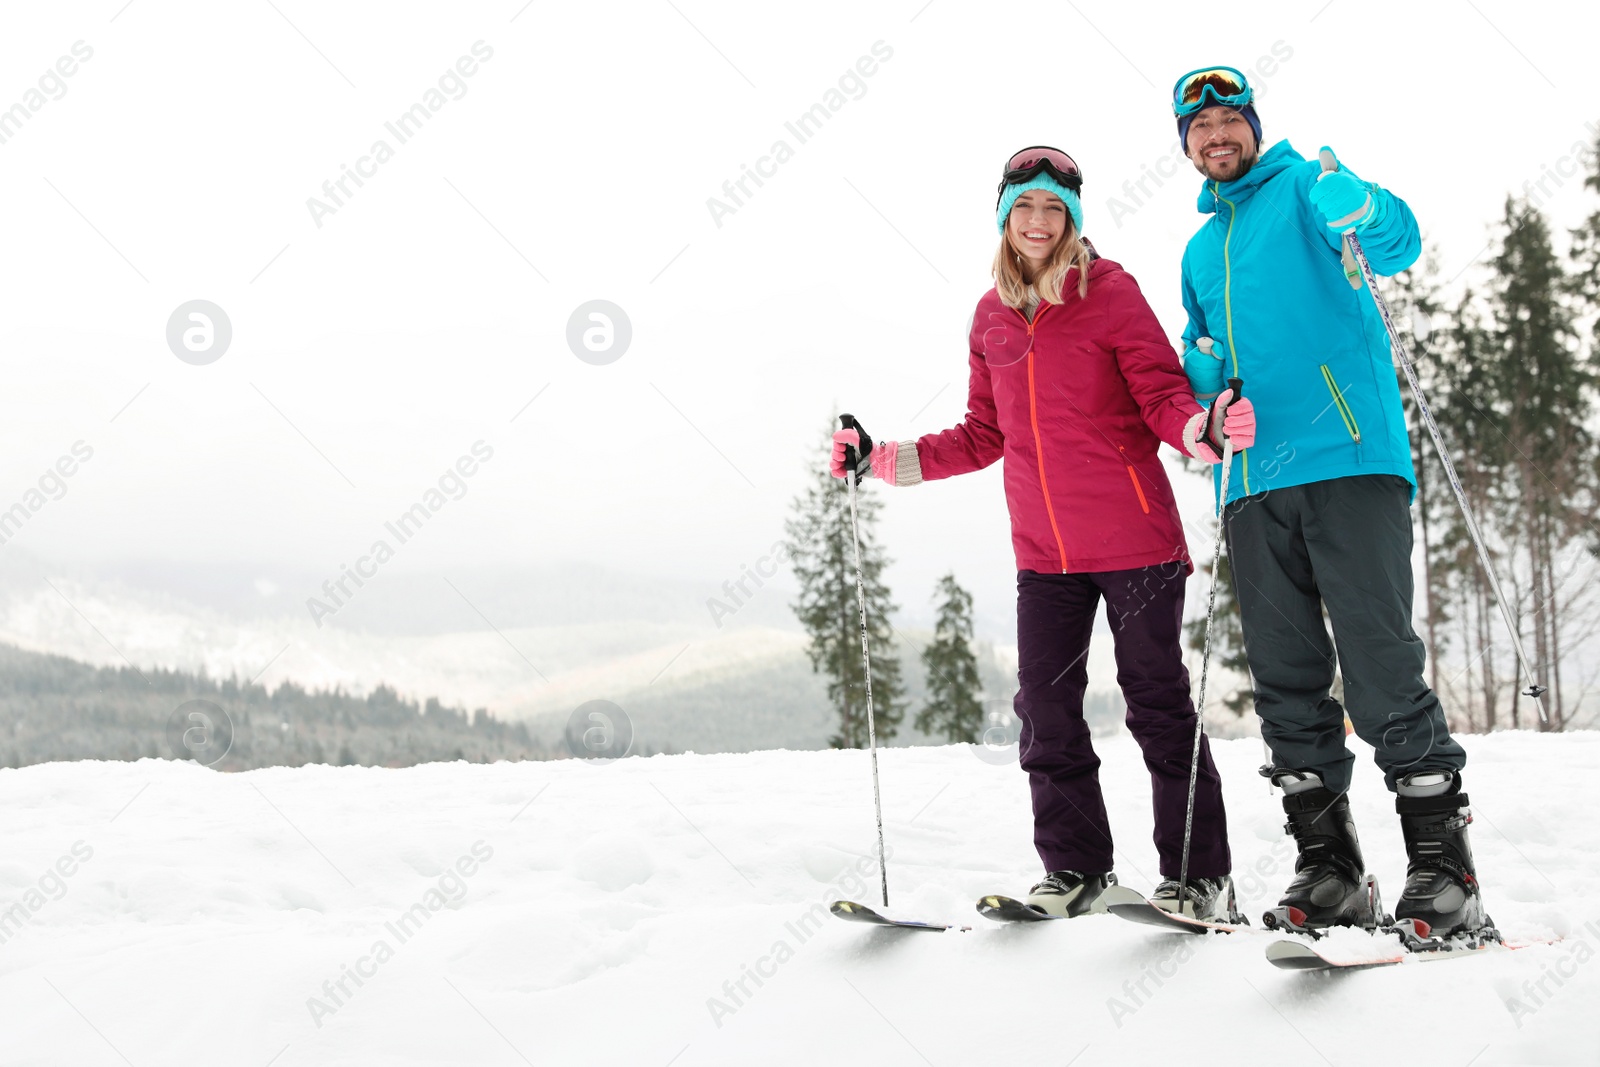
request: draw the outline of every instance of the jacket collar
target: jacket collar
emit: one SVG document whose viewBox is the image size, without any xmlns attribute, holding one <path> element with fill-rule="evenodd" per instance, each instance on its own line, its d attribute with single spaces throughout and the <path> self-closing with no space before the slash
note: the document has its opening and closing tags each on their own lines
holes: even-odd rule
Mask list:
<svg viewBox="0 0 1600 1067">
<path fill-rule="evenodd" d="M 1215 213 L 1221 198 L 1237 203 L 1251 197 L 1259 187 L 1285 170 L 1306 160 L 1285 140 L 1281 140 L 1268 149 L 1243 177 L 1230 182 L 1204 181 L 1197 202 L 1197 208 L 1202 213 Z"/>
<path fill-rule="evenodd" d="M 1105 275 L 1124 270 L 1119 262 L 1105 258 L 1094 252 L 1091 247 L 1092 259 L 1088 273 L 1091 284 Z M 1070 294 L 1070 299 L 1075 301 L 1077 297 L 1078 275 L 1077 268 L 1071 268 L 1063 278 L 1062 287 L 1064 296 Z M 991 288 L 984 299 L 992 300 L 1003 308 L 997 288 Z M 1041 300 L 1038 306 L 1040 310 L 1057 305 Z M 1093 289 L 1091 289 L 1091 300 L 1093 297 Z M 1038 321 L 1036 312 L 1034 322 Z"/>
</svg>

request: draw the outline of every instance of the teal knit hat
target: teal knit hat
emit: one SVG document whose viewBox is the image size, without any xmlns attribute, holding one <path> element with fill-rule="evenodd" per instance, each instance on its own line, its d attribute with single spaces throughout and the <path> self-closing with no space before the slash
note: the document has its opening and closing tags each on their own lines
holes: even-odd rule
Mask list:
<svg viewBox="0 0 1600 1067">
<path fill-rule="evenodd" d="M 1036 189 L 1049 192 L 1060 198 L 1066 205 L 1078 234 L 1083 234 L 1083 220 L 1080 196 L 1041 171 L 1032 178 L 1024 182 L 1006 186 L 1001 195 L 997 209 L 997 228 L 1003 236 L 1008 217 L 1016 201 L 1024 192 Z"/>
</svg>

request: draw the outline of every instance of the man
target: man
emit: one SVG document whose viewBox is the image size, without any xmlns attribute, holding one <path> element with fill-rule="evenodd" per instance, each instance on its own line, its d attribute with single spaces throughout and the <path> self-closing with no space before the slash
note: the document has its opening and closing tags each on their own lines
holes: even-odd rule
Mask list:
<svg viewBox="0 0 1600 1067">
<path fill-rule="evenodd" d="M 1344 715 L 1369 744 L 1395 798 L 1408 856 L 1407 880 L 1394 914 L 1441 938 L 1487 926 L 1466 828 L 1471 818 L 1460 775 L 1466 754 L 1451 737 L 1438 699 L 1423 679 L 1425 649 L 1412 628 L 1411 502 L 1415 487 L 1409 442 L 1388 337 L 1370 294 L 1353 287 L 1342 259 L 1342 234 L 1354 227 L 1376 274 L 1392 275 L 1408 268 L 1421 252 L 1418 225 L 1403 200 L 1341 168 L 1327 172 L 1282 141 L 1262 152 L 1260 122 L 1246 76 L 1231 67 L 1191 71 L 1174 86 L 1174 110 L 1185 152 L 1205 178 L 1198 210 L 1211 216 L 1186 247 L 1181 270 L 1187 313 L 1185 368 L 1200 400 L 1218 398 L 1228 377 L 1240 377 L 1258 415 L 1256 443 L 1236 454 L 1231 467 L 1225 525 L 1256 707 L 1273 762 L 1262 771 L 1285 790 L 1284 805 L 1299 852 L 1294 879 L 1266 924 L 1301 929 L 1379 922 L 1346 797 L 1354 758 L 1344 745 Z M 1337 661 L 1343 675 L 1346 708 L 1329 694 Z M 1334 632 L 1331 645 L 1323 621 L 1324 607 Z"/>
</svg>

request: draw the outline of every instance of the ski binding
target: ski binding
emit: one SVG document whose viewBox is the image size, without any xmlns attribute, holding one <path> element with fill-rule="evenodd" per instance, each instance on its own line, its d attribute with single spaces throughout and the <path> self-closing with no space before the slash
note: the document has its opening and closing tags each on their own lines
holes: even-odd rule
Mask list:
<svg viewBox="0 0 1600 1067">
<path fill-rule="evenodd" d="M 1363 914 L 1346 913 L 1353 921 L 1339 925 L 1357 927 L 1372 932 L 1387 929 L 1395 925 L 1393 918 L 1384 911 L 1376 877 L 1368 872 L 1365 878 L 1366 901 Z M 1314 939 L 1322 937 L 1326 927 L 1307 926 L 1305 912 L 1293 906 L 1279 906 L 1268 910 L 1262 917 L 1263 926 L 1268 930 L 1305 935 Z"/>
<path fill-rule="evenodd" d="M 1231 933 L 1237 930 L 1249 928 L 1248 919 L 1235 913 L 1236 922 L 1226 923 L 1197 919 L 1190 916 L 1165 910 L 1130 888 L 1117 885 L 1108 887 L 1100 898 L 1111 913 L 1123 919 L 1168 930 L 1193 934 L 1215 933 Z"/>
</svg>

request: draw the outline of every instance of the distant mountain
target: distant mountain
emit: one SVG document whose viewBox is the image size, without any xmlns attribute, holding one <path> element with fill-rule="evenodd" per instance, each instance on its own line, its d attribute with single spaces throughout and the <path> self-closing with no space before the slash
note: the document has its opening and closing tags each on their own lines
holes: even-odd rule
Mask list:
<svg viewBox="0 0 1600 1067">
<path fill-rule="evenodd" d="M 487 710 L 500 723 L 526 722 L 533 736 L 560 752 L 568 718 L 589 701 L 604 700 L 619 706 L 635 728 L 636 751 L 746 751 L 772 747 L 821 748 L 834 730 L 822 680 L 809 669 L 803 636 L 788 612 L 789 591 L 769 582 L 718 627 L 705 602 L 723 591 L 688 581 L 577 567 L 507 572 L 465 569 L 458 572 L 389 575 L 362 588 L 319 628 L 304 609 L 304 598 L 318 591 L 309 576 L 239 567 L 126 564 L 96 572 L 53 568 L 9 549 L 0 558 L 0 642 L 98 667 L 160 669 L 256 684 L 270 692 L 287 680 L 308 691 L 333 690 L 359 698 L 388 686 L 400 699 Z M 1097 734 L 1117 731 L 1123 712 L 1109 633 L 1099 633 L 1089 655 L 1088 715 Z M 1015 649 L 983 644 L 982 669 L 991 722 L 1015 735 L 1010 703 L 1015 689 Z M 901 656 L 912 700 L 897 744 L 934 742 L 909 726 L 923 699 L 920 648 L 931 635 L 901 625 L 893 653 Z M 1232 719 L 1212 724 L 1219 737 L 1243 732 L 1254 724 Z"/>
<path fill-rule="evenodd" d="M 407 700 L 385 686 L 362 697 L 339 692 L 309 692 L 289 682 L 267 689 L 180 671 L 99 667 L 0 644 L 0 766 L 16 767 L 67 760 L 189 759 L 223 771 L 317 763 L 403 767 L 425 762 L 548 759 L 565 754 L 531 735 L 525 724 L 499 722 L 483 712 Z"/>
<path fill-rule="evenodd" d="M 626 738 L 614 755 L 644 755 L 662 751 L 735 752 L 780 748 L 821 750 L 834 730 L 822 680 L 812 673 L 801 648 L 754 659 L 742 668 L 686 672 L 671 682 L 615 691 L 616 699 L 597 697 L 522 721 L 508 721 L 481 708 L 468 711 L 433 699 L 411 700 L 383 685 L 364 695 L 335 690 L 310 691 L 289 681 L 269 687 L 179 670 L 94 666 L 0 644 L 0 766 L 22 766 L 57 760 L 167 758 L 190 759 L 225 770 L 316 763 L 404 766 L 442 760 L 552 759 L 585 754 L 580 739 L 596 722 Z M 980 658 L 999 742 L 1016 740 L 1012 717 L 1003 662 L 985 647 Z M 921 705 L 921 675 L 910 670 L 917 651 L 909 635 L 883 654 L 900 654 L 908 670 L 911 714 Z M 1091 716 L 1102 733 L 1115 731 L 1121 707 L 1098 696 L 1089 701 Z M 945 743 L 915 731 L 908 725 L 887 745 Z"/>
<path fill-rule="evenodd" d="M 802 638 L 795 634 L 790 652 L 751 662 L 736 670 L 687 671 L 649 687 L 621 690 L 615 702 L 628 713 L 639 739 L 670 751 L 739 752 L 773 748 L 824 749 L 838 725 L 826 700 L 826 679 L 812 672 Z M 990 741 L 997 744 L 1016 742 L 1019 726 L 1012 707 L 1016 686 L 1015 658 L 981 642 L 977 650 Z M 922 734 L 911 724 L 926 699 L 925 676 L 919 653 L 933 635 L 927 631 L 901 631 L 893 647 L 873 652 L 899 656 L 908 696 L 904 720 L 891 745 L 947 744 L 945 737 Z M 1119 691 L 1096 690 L 1085 695 L 1085 714 L 1096 736 L 1112 735 L 1120 730 L 1125 708 Z M 552 720 L 533 717 L 529 723 L 536 726 Z"/>
</svg>

